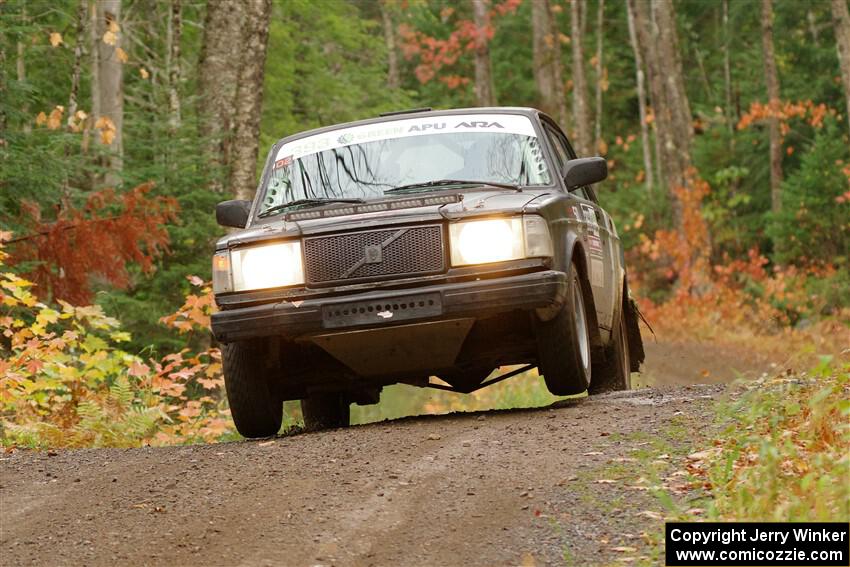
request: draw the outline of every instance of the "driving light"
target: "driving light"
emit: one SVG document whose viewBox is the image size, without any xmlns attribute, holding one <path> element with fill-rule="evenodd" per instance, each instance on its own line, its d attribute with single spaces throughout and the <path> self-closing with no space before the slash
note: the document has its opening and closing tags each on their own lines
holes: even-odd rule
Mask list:
<svg viewBox="0 0 850 567">
<path fill-rule="evenodd" d="M 233 291 L 255 290 L 294 285 L 304 283 L 304 276 L 302 264 L 301 245 L 298 241 L 292 242 L 263 245 L 233 250 L 231 254 L 231 263 L 233 287 Z"/>
<path fill-rule="evenodd" d="M 533 257 L 552 256 L 552 244 L 547 225 L 543 218 L 535 215 L 498 219 L 490 219 L 460 222 L 450 226 L 451 258 L 452 265 L 457 266 L 488 263 Z"/>
</svg>

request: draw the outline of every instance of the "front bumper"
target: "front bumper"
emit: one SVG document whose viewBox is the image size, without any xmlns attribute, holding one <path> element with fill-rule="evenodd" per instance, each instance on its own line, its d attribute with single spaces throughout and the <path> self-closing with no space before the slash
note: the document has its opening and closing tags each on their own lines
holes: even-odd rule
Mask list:
<svg viewBox="0 0 850 567">
<path fill-rule="evenodd" d="M 455 318 L 477 318 L 514 310 L 527 310 L 557 306 L 563 303 L 566 291 L 566 276 L 563 272 L 549 270 L 506 277 L 457 283 L 431 285 L 401 290 L 381 290 L 341 296 L 281 302 L 221 311 L 212 315 L 212 332 L 219 342 L 229 342 L 267 336 L 279 336 L 292 339 L 314 334 L 356 329 L 383 328 L 395 325 Z"/>
</svg>

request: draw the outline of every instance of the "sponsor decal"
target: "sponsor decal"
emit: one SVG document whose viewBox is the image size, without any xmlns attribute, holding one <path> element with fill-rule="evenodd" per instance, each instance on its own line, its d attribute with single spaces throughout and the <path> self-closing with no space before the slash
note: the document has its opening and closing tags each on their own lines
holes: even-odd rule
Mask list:
<svg viewBox="0 0 850 567">
<path fill-rule="evenodd" d="M 590 235 L 587 240 L 589 245 L 590 253 L 601 256 L 603 251 L 602 242 L 598 236 Z"/>
<path fill-rule="evenodd" d="M 376 123 L 352 127 L 306 137 L 284 144 L 278 151 L 275 164 L 285 157 L 297 159 L 320 152 L 360 143 L 424 135 L 450 134 L 456 132 L 491 132 L 516 134 L 536 138 L 532 122 L 526 116 L 510 114 L 467 114 L 463 115 L 425 116 Z"/>
<path fill-rule="evenodd" d="M 416 124 L 410 126 L 408 132 L 423 132 L 430 129 L 436 130 L 445 129 L 447 124 L 444 122 L 442 123 L 434 123 L 418 125 Z"/>
<path fill-rule="evenodd" d="M 292 165 L 293 160 L 292 156 L 286 156 L 275 161 L 274 168 L 275 170 Z"/>
<path fill-rule="evenodd" d="M 470 122 L 462 122 L 454 127 L 455 129 L 460 128 L 482 128 L 487 129 L 492 128 L 496 128 L 505 129 L 502 125 L 497 122 L 475 121 Z"/>
<path fill-rule="evenodd" d="M 583 219 L 587 224 L 589 234 L 599 237 L 599 233 L 598 224 L 594 207 L 590 205 L 582 204 L 581 206 Z"/>
</svg>

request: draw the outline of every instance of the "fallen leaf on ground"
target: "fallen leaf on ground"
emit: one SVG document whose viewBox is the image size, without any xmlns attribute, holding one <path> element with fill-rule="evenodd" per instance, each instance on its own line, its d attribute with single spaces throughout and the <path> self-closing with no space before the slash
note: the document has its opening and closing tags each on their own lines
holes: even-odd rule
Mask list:
<svg viewBox="0 0 850 567">
<path fill-rule="evenodd" d="M 647 510 L 638 513 L 635 515 L 646 517 L 652 519 L 658 520 L 663 519 L 663 515 L 657 512 Z"/>
</svg>

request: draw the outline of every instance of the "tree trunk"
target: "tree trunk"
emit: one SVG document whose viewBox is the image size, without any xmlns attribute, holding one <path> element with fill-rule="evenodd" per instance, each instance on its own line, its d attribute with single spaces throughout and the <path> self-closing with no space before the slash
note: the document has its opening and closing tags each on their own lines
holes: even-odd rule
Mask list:
<svg viewBox="0 0 850 567">
<path fill-rule="evenodd" d="M 170 12 L 167 29 L 167 60 L 169 105 L 169 130 L 173 135 L 181 125 L 181 108 L 179 94 L 179 85 L 181 78 L 181 47 L 182 25 L 182 9 L 181 0 L 171 0 L 170 7 Z"/>
<path fill-rule="evenodd" d="M 25 44 L 20 38 L 16 43 L 16 76 L 19 83 L 26 82 Z M 29 22 L 25 3 L 21 8 L 22 12 L 21 17 L 24 26 Z M 27 120 L 23 123 L 22 130 L 25 134 L 31 132 L 31 121 Z M 21 111 L 24 116 L 29 115 L 29 105 L 25 102 L 22 107 Z"/>
<path fill-rule="evenodd" d="M 98 0 L 91 0 L 89 4 L 89 16 L 90 20 L 89 25 L 90 39 L 91 67 L 91 111 L 92 123 L 101 114 L 100 89 L 100 68 L 99 55 L 100 51 L 98 47 L 100 39 L 98 35 Z"/>
<path fill-rule="evenodd" d="M 652 192 L 654 181 L 652 158 L 650 143 L 649 126 L 647 119 L 644 68 L 643 59 L 638 41 L 635 27 L 634 4 L 635 0 L 627 0 L 627 18 L 630 41 L 634 53 L 636 72 L 636 87 L 638 99 L 644 169 L 645 174 L 644 179 L 647 192 Z"/>
<path fill-rule="evenodd" d="M 123 165 L 123 64 L 118 55 L 121 44 L 121 0 L 100 0 L 96 3 L 97 17 L 97 43 L 99 70 L 99 91 L 100 113 L 94 120 L 104 117 L 108 118 L 114 127 L 112 139 L 109 144 L 104 144 L 109 152 L 105 159 L 106 174 L 103 179 L 105 185 L 115 187 L 120 181 L 120 175 Z M 101 140 L 101 136 L 96 136 L 96 140 Z"/>
<path fill-rule="evenodd" d="M 7 124 L 7 115 L 5 109 L 5 105 L 0 105 L 0 147 L 4 147 L 7 143 L 5 139 Z M 4 30 L 0 28 L 0 69 L 6 69 L 6 38 Z M 7 76 L 5 72 L 0 72 L 0 99 L 7 100 Z"/>
<path fill-rule="evenodd" d="M 582 13 L 585 7 L 585 0 L 571 0 L 572 61 L 573 87 L 573 114 L 575 121 L 575 144 L 577 153 L 581 156 L 588 156 L 593 153 L 591 139 L 591 130 L 589 114 L 589 107 L 584 66 L 584 58 L 582 44 Z"/>
<path fill-rule="evenodd" d="M 381 13 L 383 30 L 387 54 L 387 60 L 388 64 L 387 73 L 387 86 L 391 89 L 397 89 L 400 85 L 400 76 L 394 24 L 391 12 L 387 0 L 381 0 L 379 5 Z"/>
<path fill-rule="evenodd" d="M 730 150 L 733 141 L 734 131 L 733 108 L 732 93 L 731 67 L 730 48 L 730 38 L 728 4 L 728 0 L 723 0 L 722 5 L 723 48 L 724 84 L 724 98 L 725 104 L 724 115 L 728 132 L 730 137 Z"/>
<path fill-rule="evenodd" d="M 540 108 L 558 120 L 562 128 L 568 128 L 569 117 L 567 111 L 561 57 L 560 43 L 557 31 L 551 11 L 549 0 L 537 0 L 532 3 L 533 53 L 533 61 L 535 80 L 540 98 Z"/>
<path fill-rule="evenodd" d="M 85 41 L 85 37 L 87 14 L 87 0 L 80 0 L 78 5 L 76 25 L 74 56 L 71 78 L 71 87 L 69 95 L 68 112 L 68 120 L 75 120 L 75 115 L 78 109 L 78 101 L 83 51 L 83 45 Z"/>
<path fill-rule="evenodd" d="M 497 102 L 494 89 L 488 36 L 490 29 L 490 17 L 488 11 L 489 0 L 472 0 L 474 22 L 476 30 L 475 47 L 475 78 L 474 89 L 477 106 L 496 106 Z"/>
<path fill-rule="evenodd" d="M 680 163 L 684 172 L 690 164 L 690 147 L 693 135 L 693 123 L 688 99 L 684 84 L 684 75 L 678 45 L 678 35 L 676 29 L 676 19 L 672 0 L 653 0 L 653 12 L 655 16 L 658 33 L 658 54 L 660 58 L 660 63 L 666 78 L 665 85 L 667 92 L 667 99 L 673 126 L 675 130 L 675 141 Z"/>
<path fill-rule="evenodd" d="M 252 199 L 256 188 L 256 173 L 263 94 L 264 73 L 271 11 L 271 0 L 250 0 L 245 3 L 246 16 L 243 37 L 242 60 L 240 68 L 235 106 L 235 117 L 233 147 L 231 159 L 230 190 L 237 199 Z"/>
<path fill-rule="evenodd" d="M 779 83 L 774 52 L 773 35 L 773 19 L 772 0 L 762 0 L 761 21 L 764 70 L 769 105 L 775 114 L 779 110 L 780 100 Z M 770 158 L 771 207 L 774 212 L 780 211 L 782 207 L 781 192 L 782 174 L 782 144 L 779 121 L 778 117 L 772 116 L 768 119 L 769 130 Z"/>
<path fill-rule="evenodd" d="M 603 98 L 603 84 L 605 80 L 604 74 L 603 57 L 604 17 L 604 0 L 598 0 L 597 21 L 596 63 L 595 67 L 596 77 L 595 100 L 595 133 L 594 138 L 597 149 L 602 147 L 602 120 Z"/>
<path fill-rule="evenodd" d="M 246 5 L 243 1 L 220 0 L 210 0 L 207 5 L 201 54 L 199 64 L 199 90 L 203 111 L 199 129 L 206 145 L 206 158 L 212 172 L 210 187 L 214 192 L 223 193 L 230 160 L 230 135 L 233 125 L 232 120 L 240 69 L 243 39 L 242 26 Z"/>
<path fill-rule="evenodd" d="M 667 62 L 662 60 L 661 35 L 657 22 L 652 22 L 651 17 L 655 12 L 646 0 L 634 0 L 633 6 L 638 43 L 642 51 L 643 59 L 647 65 L 649 89 L 653 113 L 653 122 L 655 129 L 656 158 L 659 164 L 660 181 L 662 181 L 669 195 L 675 226 L 682 228 L 682 217 L 681 204 L 674 194 L 675 188 L 684 186 L 686 182 L 685 175 L 688 164 L 682 161 L 682 154 L 677 147 L 682 143 L 678 138 L 673 118 L 675 101 L 667 87 L 669 83 L 665 79 L 666 75 L 675 72 L 674 68 L 665 66 Z"/>
<path fill-rule="evenodd" d="M 832 0 L 832 11 L 837 47 L 842 79 L 844 87 L 847 109 L 847 115 L 848 123 L 850 123 L 850 16 L 846 0 Z"/>
<path fill-rule="evenodd" d="M 808 27 L 809 25 L 809 31 L 812 36 L 813 43 L 816 47 L 820 47 L 819 34 L 817 26 L 816 17 L 813 11 L 809 7 L 806 12 Z"/>
</svg>

